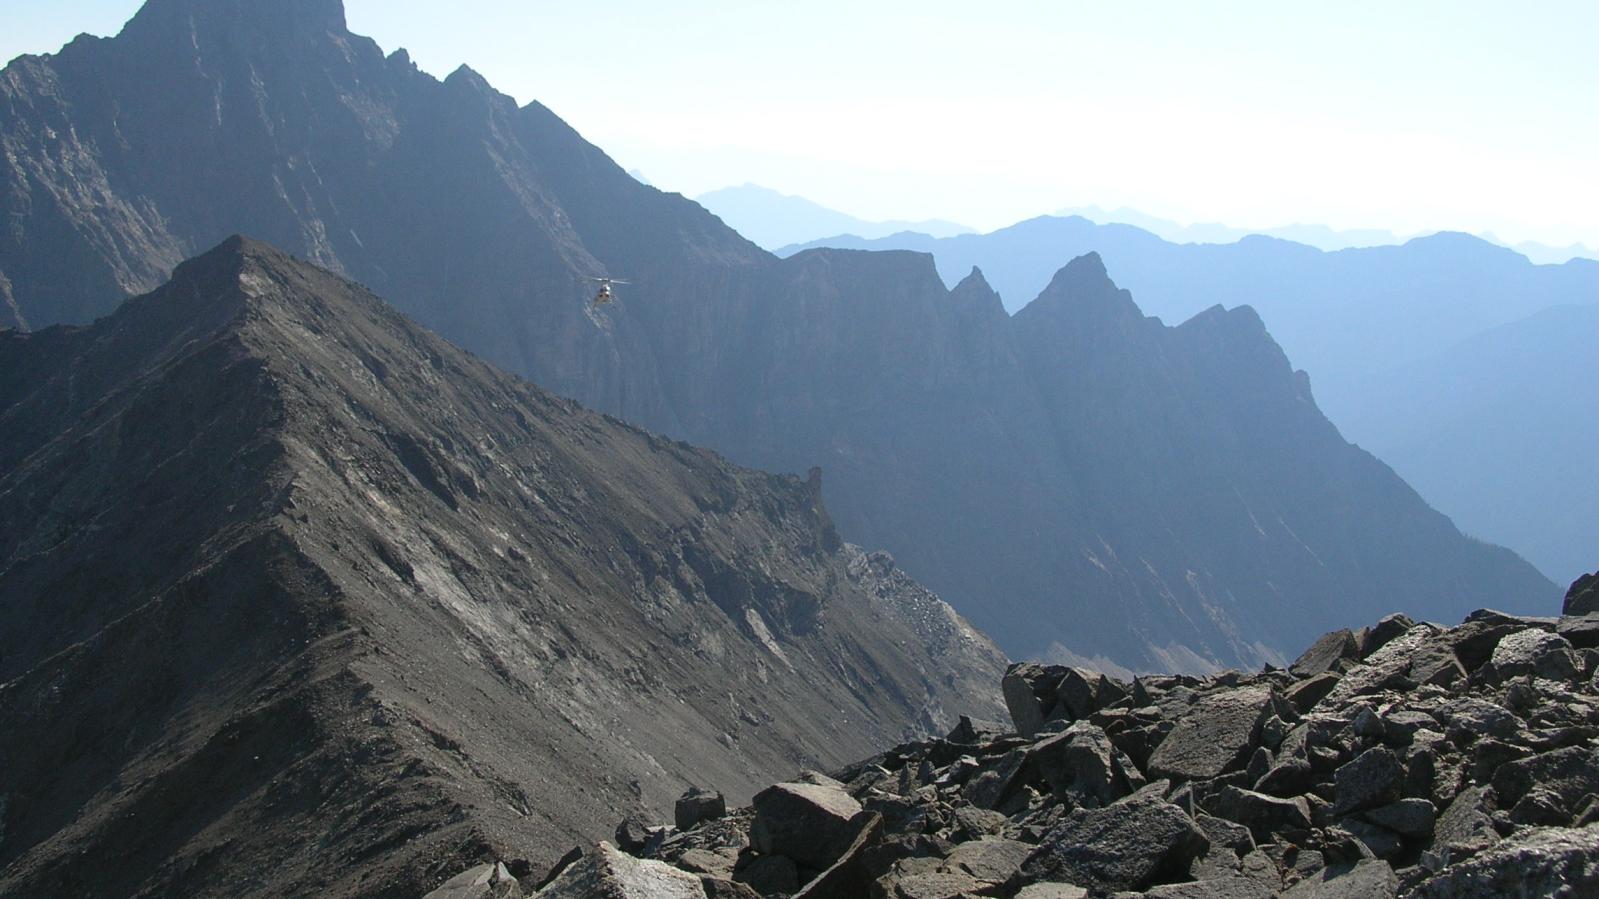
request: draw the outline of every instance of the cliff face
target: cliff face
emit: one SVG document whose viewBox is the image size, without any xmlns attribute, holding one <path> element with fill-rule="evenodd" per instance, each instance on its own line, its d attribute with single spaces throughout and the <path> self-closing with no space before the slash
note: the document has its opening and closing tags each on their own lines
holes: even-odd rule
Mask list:
<svg viewBox="0 0 1599 899">
<path fill-rule="evenodd" d="M 0 333 L 0 758 L 0 893 L 23 895 L 163 895 L 408 894 L 488 849 L 546 864 L 576 838 L 604 835 L 620 809 L 663 810 L 689 783 L 713 780 L 737 796 L 801 767 L 843 764 L 881 743 L 951 726 L 962 712 L 991 717 L 1002 708 L 992 686 L 1006 659 L 991 643 L 882 556 L 842 544 L 812 484 L 736 468 L 713 454 L 631 428 L 503 374 L 417 327 L 356 286 L 255 242 L 236 239 L 180 268 L 171 283 L 89 328 Z"/>
<path fill-rule="evenodd" d="M 272 4 L 153 0 L 117 39 L 78 41 L 55 56 L 22 58 L 0 76 L 0 139 L 6 147 L 0 262 L 12 324 L 85 323 L 129 294 L 154 287 L 176 261 L 243 229 L 369 285 L 426 327 L 542 386 L 638 424 L 721 451 L 738 463 L 796 473 L 823 466 L 828 502 L 846 539 L 885 549 L 1015 653 L 1070 652 L 1142 669 L 1257 663 L 1330 627 L 1393 610 L 1448 619 L 1476 606 L 1525 607 L 1558 591 L 1520 559 L 1461 537 L 1383 466 L 1346 444 L 1315 408 L 1307 388 L 1249 312 L 1207 314 L 1175 331 L 1150 322 L 1091 265 L 1071 270 L 1028 312 L 1011 319 L 979 273 L 946 291 L 927 255 L 814 251 L 777 261 L 691 202 L 641 185 L 539 104 L 518 109 L 465 68 L 440 83 L 346 29 L 337 0 Z M 631 277 L 619 303 L 593 311 L 581 275 Z"/>
</svg>

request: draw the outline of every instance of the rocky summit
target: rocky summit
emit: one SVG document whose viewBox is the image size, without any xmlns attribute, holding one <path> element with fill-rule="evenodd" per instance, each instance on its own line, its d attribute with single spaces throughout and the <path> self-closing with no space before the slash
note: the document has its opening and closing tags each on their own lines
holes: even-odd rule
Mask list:
<svg viewBox="0 0 1599 899">
<path fill-rule="evenodd" d="M 1013 665 L 1003 680 L 1011 728 L 964 720 L 943 739 L 910 742 L 826 776 L 811 772 L 757 794 L 752 806 L 683 826 L 624 824 L 618 842 L 575 852 L 544 877 L 496 878 L 492 861 L 430 894 L 430 899 L 501 897 L 797 897 L 839 899 L 1089 899 L 1350 899 L 1599 896 L 1599 615 L 1529 618 L 1482 610 L 1448 629 L 1394 615 L 1369 628 L 1327 635 L 1291 668 L 1206 677 L 1156 676 L 1125 682 L 1071 667 Z"/>
<path fill-rule="evenodd" d="M 26 897 L 181 896 L 417 896 L 486 854 L 506 858 L 508 874 L 548 865 L 575 841 L 609 835 L 617 814 L 667 815 L 686 786 L 709 779 L 740 803 L 795 766 L 839 766 L 884 744 L 953 727 L 961 713 L 997 714 L 1004 655 L 886 557 L 841 542 L 811 481 L 741 470 L 713 454 L 624 425 L 502 373 L 423 330 L 358 286 L 250 240 L 235 239 L 180 267 L 171 283 L 90 327 L 0 333 L 0 895 Z M 681 809 L 685 827 L 723 812 L 707 797 Z"/>
</svg>

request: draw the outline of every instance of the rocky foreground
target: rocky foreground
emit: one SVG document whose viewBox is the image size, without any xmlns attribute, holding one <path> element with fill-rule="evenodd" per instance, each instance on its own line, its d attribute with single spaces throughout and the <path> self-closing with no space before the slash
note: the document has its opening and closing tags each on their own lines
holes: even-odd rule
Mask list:
<svg viewBox="0 0 1599 899">
<path fill-rule="evenodd" d="M 829 776 L 809 772 L 757 794 L 751 808 L 727 812 L 719 795 L 694 791 L 681 800 L 671 827 L 624 822 L 612 843 L 572 853 L 545 876 L 492 863 L 467 872 L 429 895 L 429 899 L 612 897 L 888 897 L 898 899 L 1122 897 L 1294 899 L 1599 896 L 1599 574 L 1574 584 L 1562 618 L 1527 618 L 1480 610 L 1452 629 L 1390 616 L 1371 628 L 1327 634 L 1287 669 L 1208 677 L 1158 676 L 1123 682 L 1084 670 L 1027 663 L 1012 666 L 1003 681 L 1014 732 L 966 720 L 945 738 L 905 744 Z"/>
</svg>

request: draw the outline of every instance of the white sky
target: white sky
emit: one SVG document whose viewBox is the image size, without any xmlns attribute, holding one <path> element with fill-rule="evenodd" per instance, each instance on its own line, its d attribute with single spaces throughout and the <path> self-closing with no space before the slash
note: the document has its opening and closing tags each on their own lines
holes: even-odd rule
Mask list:
<svg viewBox="0 0 1599 899">
<path fill-rule="evenodd" d="M 441 77 L 464 61 L 519 101 L 542 100 L 626 167 L 639 169 L 658 186 L 690 195 L 752 181 L 871 219 L 947 218 L 986 229 L 1072 205 L 1127 206 L 1178 220 L 1265 227 L 1298 221 L 1412 232 L 1447 229 L 1495 232 L 1504 239 L 1599 243 L 1599 1 L 1273 0 L 1129 0 L 1120 3 L 906 0 L 774 2 L 541 2 L 537 0 L 346 0 L 350 25 L 390 50 L 405 46 L 423 68 Z M 134 0 L 2 0 L 0 56 L 56 48 L 77 31 L 112 34 L 139 4 Z"/>
</svg>

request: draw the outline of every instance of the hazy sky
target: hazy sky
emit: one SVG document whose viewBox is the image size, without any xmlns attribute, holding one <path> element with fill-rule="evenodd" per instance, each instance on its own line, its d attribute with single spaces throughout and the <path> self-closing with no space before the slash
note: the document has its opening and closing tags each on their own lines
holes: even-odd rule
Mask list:
<svg viewBox="0 0 1599 899">
<path fill-rule="evenodd" d="M 1302 221 L 1413 232 L 1444 228 L 1496 232 L 1506 239 L 1599 245 L 1599 8 L 1595 0 L 1466 0 L 1130 2 L 807 2 L 533 2 L 517 0 L 347 0 L 350 25 L 390 50 L 405 46 L 423 68 L 441 77 L 465 61 L 519 101 L 541 100 L 616 158 L 662 187 L 692 195 L 729 184 L 757 182 L 868 218 L 948 218 L 986 229 L 1067 206 L 1128 206 L 1172 219 L 1261 227 Z M 78 31 L 114 34 L 138 0 L 0 0 L 0 56 L 55 48 Z"/>
</svg>

